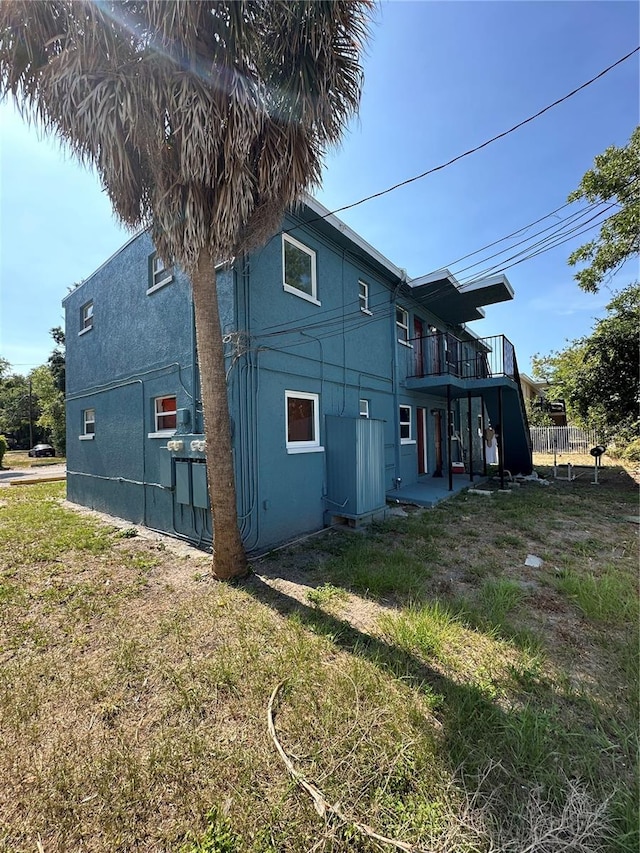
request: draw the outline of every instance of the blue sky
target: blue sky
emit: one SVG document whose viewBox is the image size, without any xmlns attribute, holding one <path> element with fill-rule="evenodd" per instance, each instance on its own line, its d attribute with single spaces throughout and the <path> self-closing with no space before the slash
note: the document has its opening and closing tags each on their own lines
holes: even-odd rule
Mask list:
<svg viewBox="0 0 640 853">
<path fill-rule="evenodd" d="M 640 36 L 640 8 L 636 2 L 450 2 L 387 2 L 379 6 L 365 65 L 365 87 L 359 119 L 353 123 L 340 149 L 330 154 L 318 199 L 332 210 L 426 170 L 494 136 L 572 90 L 637 46 Z M 637 54 L 597 82 L 522 129 L 438 173 L 338 215 L 412 277 L 438 269 L 560 207 L 597 155 L 610 145 L 625 145 L 639 120 L 639 66 Z M 45 361 L 52 347 L 49 329 L 64 322 L 61 302 L 70 286 L 86 277 L 129 237 L 115 221 L 97 180 L 60 151 L 56 143 L 43 140 L 16 115 L 12 107 L 4 104 L 0 111 L 0 353 L 22 374 Z M 591 236 L 587 234 L 506 271 L 516 294 L 513 302 L 487 308 L 487 319 L 471 326 L 479 335 L 505 334 L 515 343 L 521 371 L 529 372 L 531 354 L 562 348 L 565 341 L 587 333 L 611 296 L 608 288 L 593 296 L 580 291 L 566 262 L 571 250 Z M 628 262 L 607 287 L 619 288 L 638 277 L 637 262 Z"/>
</svg>

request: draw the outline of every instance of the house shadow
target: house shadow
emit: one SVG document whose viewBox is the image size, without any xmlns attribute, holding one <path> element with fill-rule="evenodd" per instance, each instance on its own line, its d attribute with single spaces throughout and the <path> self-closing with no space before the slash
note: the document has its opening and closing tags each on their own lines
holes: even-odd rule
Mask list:
<svg viewBox="0 0 640 853">
<path fill-rule="evenodd" d="M 558 720 L 546 724 L 543 712 L 533 711 L 526 702 L 506 709 L 475 684 L 454 681 L 433 667 L 427 662 L 379 637 L 363 632 L 349 623 L 319 608 L 307 605 L 270 585 L 253 573 L 241 582 L 241 588 L 257 600 L 286 618 L 296 617 L 305 628 L 329 639 L 340 650 L 369 662 L 418 693 L 438 697 L 432 716 L 438 723 L 425 719 L 420 725 L 432 725 L 445 750 L 447 763 L 454 777 L 460 773 L 480 781 L 487 769 L 487 756 L 495 756 L 493 773 L 483 779 L 486 786 L 504 785 L 511 788 L 514 796 L 527 796 L 530 784 L 538 783 L 548 764 L 548 756 L 557 750 Z M 557 700 L 551 687 L 536 687 L 536 702 L 545 707 L 552 707 Z M 535 738 L 522 735 L 535 729 Z"/>
</svg>

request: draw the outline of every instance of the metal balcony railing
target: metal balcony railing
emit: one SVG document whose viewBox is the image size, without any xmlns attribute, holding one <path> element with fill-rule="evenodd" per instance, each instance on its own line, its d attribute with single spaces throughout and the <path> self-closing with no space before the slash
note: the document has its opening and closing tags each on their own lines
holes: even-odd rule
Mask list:
<svg viewBox="0 0 640 853">
<path fill-rule="evenodd" d="M 453 376 L 464 379 L 484 379 L 505 376 L 517 382 L 519 379 L 514 346 L 503 334 L 470 341 L 463 341 L 448 333 L 439 332 L 426 336 L 410 339 L 411 349 L 407 349 L 407 378 L 418 378 L 438 376 Z"/>
</svg>

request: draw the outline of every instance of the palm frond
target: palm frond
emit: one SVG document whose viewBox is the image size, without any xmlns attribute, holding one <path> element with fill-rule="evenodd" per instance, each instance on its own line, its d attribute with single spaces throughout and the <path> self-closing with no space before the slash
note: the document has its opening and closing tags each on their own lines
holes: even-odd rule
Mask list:
<svg viewBox="0 0 640 853">
<path fill-rule="evenodd" d="M 266 240 L 277 227 L 285 209 L 320 180 L 322 160 L 327 147 L 337 143 L 359 103 L 362 84 L 361 60 L 371 8 L 369 0 L 248 0 L 229 2 L 164 0 L 93 2 L 86 0 L 5 0 L 0 3 L 0 95 L 13 97 L 24 116 L 55 136 L 83 162 L 96 168 L 117 215 L 132 228 L 152 223 L 154 239 L 163 258 L 194 268 L 203 249 L 224 258 Z"/>
</svg>

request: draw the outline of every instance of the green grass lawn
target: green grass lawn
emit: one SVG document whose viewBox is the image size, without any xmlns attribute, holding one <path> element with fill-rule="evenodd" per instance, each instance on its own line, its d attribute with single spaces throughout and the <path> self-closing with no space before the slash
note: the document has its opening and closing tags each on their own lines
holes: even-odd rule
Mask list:
<svg viewBox="0 0 640 853">
<path fill-rule="evenodd" d="M 365 535 L 332 531 L 257 561 L 251 578 L 232 586 L 210 581 L 207 555 L 184 556 L 162 543 L 144 540 L 61 506 L 63 483 L 0 490 L 0 848 L 3 852 L 152 850 L 192 853 L 386 850 L 361 834 L 356 821 L 425 852 L 637 851 L 638 526 L 624 519 L 637 513 L 637 491 L 625 472 L 611 467 L 599 487 L 583 480 L 522 488 L 490 499 L 463 494 L 437 508 L 373 527 Z M 278 737 L 295 767 L 350 819 L 320 818 L 306 793 L 292 781 L 268 734 L 266 712 L 270 694 L 283 681 L 275 722 Z M 528 552 L 544 559 L 540 569 L 523 566 Z"/>
<path fill-rule="evenodd" d="M 5 452 L 2 462 L 2 469 L 7 470 L 20 470 L 33 467 L 40 467 L 57 464 L 66 463 L 65 457 L 41 457 L 33 458 L 28 456 L 28 451 L 24 450 L 14 450 Z"/>
</svg>

